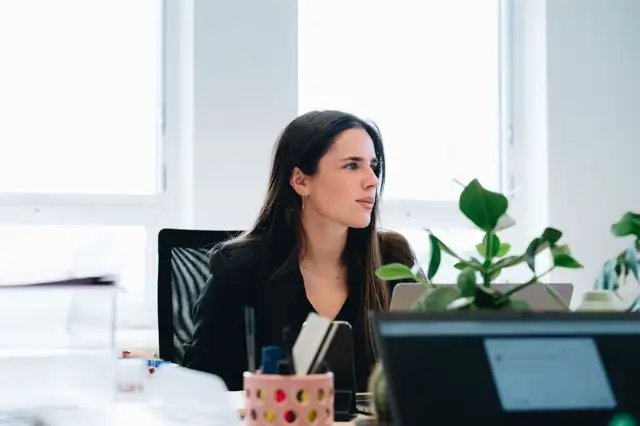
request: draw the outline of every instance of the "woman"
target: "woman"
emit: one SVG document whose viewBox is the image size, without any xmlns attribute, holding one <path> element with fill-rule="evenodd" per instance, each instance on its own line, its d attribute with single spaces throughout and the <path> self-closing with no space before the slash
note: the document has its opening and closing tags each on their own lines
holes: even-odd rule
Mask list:
<svg viewBox="0 0 640 426">
<path fill-rule="evenodd" d="M 382 140 L 375 128 L 355 116 L 337 111 L 313 111 L 298 117 L 285 128 L 275 147 L 267 195 L 255 225 L 242 236 L 213 249 L 210 259 L 211 276 L 201 294 L 194 311 L 195 330 L 192 342 L 185 347 L 183 366 L 219 375 L 231 390 L 242 390 L 242 375 L 247 369 L 244 317 L 244 306 L 254 306 L 256 326 L 256 358 L 260 356 L 260 346 L 281 345 L 282 329 L 287 326 L 296 336 L 310 311 L 330 319 L 350 322 L 353 327 L 357 391 L 365 390 L 368 376 L 375 361 L 367 311 L 388 309 L 391 284 L 381 281 L 374 273 L 382 263 L 399 262 L 413 265 L 413 255 L 405 239 L 398 234 L 377 231 L 378 201 L 383 185 L 385 163 Z"/>
</svg>

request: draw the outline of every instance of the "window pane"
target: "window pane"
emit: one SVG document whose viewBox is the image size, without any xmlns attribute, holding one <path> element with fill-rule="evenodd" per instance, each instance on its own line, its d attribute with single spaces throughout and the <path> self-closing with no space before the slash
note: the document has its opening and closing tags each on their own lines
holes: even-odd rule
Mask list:
<svg viewBox="0 0 640 426">
<path fill-rule="evenodd" d="M 477 177 L 485 186 L 498 188 L 499 176 L 499 1 L 456 0 L 423 2 L 411 0 L 299 0 L 299 108 L 301 113 L 314 109 L 341 109 L 375 121 L 384 136 L 387 159 L 387 177 L 386 198 L 427 200 L 455 200 L 459 194 L 459 186 L 451 182 L 455 178 L 465 182 Z"/>
<path fill-rule="evenodd" d="M 96 273 L 115 273 L 119 275 L 119 285 L 132 297 L 143 298 L 145 290 L 147 230 L 142 226 L 92 226 L 70 225 L 0 225 L 0 257 L 3 261 L 0 270 L 0 284 L 10 282 L 31 280 L 46 277 L 65 277 Z"/>
<path fill-rule="evenodd" d="M 161 70 L 161 0 L 118 0 L 100 1 L 66 0 L 21 0 L 0 2 L 0 135 L 0 192 L 115 194 L 154 194 L 157 186 L 157 157 Z"/>
</svg>

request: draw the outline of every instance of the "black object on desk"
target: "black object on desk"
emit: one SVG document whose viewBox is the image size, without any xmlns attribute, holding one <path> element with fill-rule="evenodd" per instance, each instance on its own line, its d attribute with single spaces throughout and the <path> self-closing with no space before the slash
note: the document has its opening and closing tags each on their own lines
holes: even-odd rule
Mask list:
<svg viewBox="0 0 640 426">
<path fill-rule="evenodd" d="M 334 377 L 334 421 L 350 421 L 357 417 L 356 400 L 356 392 L 352 327 L 348 322 L 340 321 L 333 321 L 332 325 L 335 329 L 332 339 L 325 353 L 322 361 L 325 367 L 333 373 Z"/>
<path fill-rule="evenodd" d="M 627 415 L 640 419 L 640 406 L 637 402 L 637 385 L 640 377 L 640 316 L 628 313 L 560 312 L 471 312 L 449 313 L 373 313 L 374 334 L 385 372 L 394 423 L 401 426 L 421 426 L 428 424 L 469 425 L 482 419 L 482 423 L 506 425 L 608 425 L 616 416 Z"/>
</svg>

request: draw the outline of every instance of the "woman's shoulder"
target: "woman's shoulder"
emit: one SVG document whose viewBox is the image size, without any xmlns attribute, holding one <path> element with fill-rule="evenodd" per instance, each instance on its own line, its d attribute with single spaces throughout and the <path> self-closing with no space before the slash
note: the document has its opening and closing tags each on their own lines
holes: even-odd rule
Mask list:
<svg viewBox="0 0 640 426">
<path fill-rule="evenodd" d="M 412 266 L 416 261 L 416 257 L 407 239 L 401 234 L 395 231 L 387 230 L 378 230 L 377 235 L 383 264 L 392 263 L 396 263 L 396 262 Z"/>
<path fill-rule="evenodd" d="M 221 243 L 217 245 L 210 251 L 209 256 L 210 265 L 212 272 L 218 269 L 222 268 L 239 273 L 249 273 L 256 265 L 262 257 L 263 245 L 260 240 L 243 237 L 239 237 Z"/>
</svg>

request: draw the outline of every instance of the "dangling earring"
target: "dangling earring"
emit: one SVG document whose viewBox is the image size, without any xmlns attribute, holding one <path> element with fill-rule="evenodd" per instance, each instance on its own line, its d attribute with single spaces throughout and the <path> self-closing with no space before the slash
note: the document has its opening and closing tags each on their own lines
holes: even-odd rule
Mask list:
<svg viewBox="0 0 640 426">
<path fill-rule="evenodd" d="M 303 211 L 305 207 L 305 201 L 306 195 L 302 195 L 301 200 L 301 207 Z"/>
</svg>

